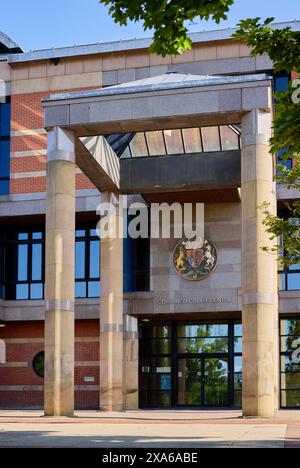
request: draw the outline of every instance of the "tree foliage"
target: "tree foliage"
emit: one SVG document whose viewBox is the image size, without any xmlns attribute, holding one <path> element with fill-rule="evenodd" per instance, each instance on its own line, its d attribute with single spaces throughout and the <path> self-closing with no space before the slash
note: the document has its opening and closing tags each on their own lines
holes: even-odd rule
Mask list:
<svg viewBox="0 0 300 468">
<path fill-rule="evenodd" d="M 181 54 L 185 51 L 191 49 L 192 43 L 188 35 L 188 30 L 186 26 L 186 21 L 193 22 L 196 17 L 207 20 L 212 18 L 217 24 L 222 20 L 227 19 L 227 13 L 234 0 L 147 0 L 143 1 L 129 0 L 100 0 L 100 2 L 109 7 L 109 11 L 115 22 L 125 27 L 129 21 L 137 22 L 142 21 L 144 30 L 154 30 L 154 38 L 151 47 L 152 52 L 162 56 L 171 55 L 175 56 Z"/>
<path fill-rule="evenodd" d="M 293 169 L 289 169 L 283 164 L 277 165 L 277 180 L 285 185 L 289 189 L 300 190 L 300 78 L 290 82 L 287 92 L 276 93 L 274 124 L 273 135 L 270 142 L 271 153 L 276 155 L 280 152 L 282 161 L 289 159 L 294 159 Z M 296 72 L 300 74 L 300 32 L 294 32 L 288 27 L 280 30 L 270 27 L 274 18 L 268 18 L 262 23 L 259 17 L 241 21 L 233 39 L 244 40 L 252 50 L 252 56 L 266 54 L 273 60 L 275 72 L 285 72 L 289 74 Z M 283 265 L 300 264 L 300 233 L 299 228 L 300 208 L 300 201 L 285 205 L 289 214 L 285 219 L 274 216 L 267 205 L 262 206 L 265 216 L 265 224 L 267 231 L 272 238 L 281 237 L 282 243 L 278 247 Z"/>
</svg>

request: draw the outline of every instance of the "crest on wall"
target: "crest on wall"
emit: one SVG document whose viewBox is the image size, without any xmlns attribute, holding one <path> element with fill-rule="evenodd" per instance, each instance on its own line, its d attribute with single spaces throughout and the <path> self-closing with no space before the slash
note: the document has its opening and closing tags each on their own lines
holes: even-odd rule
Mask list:
<svg viewBox="0 0 300 468">
<path fill-rule="evenodd" d="M 187 280 L 198 281 L 206 279 L 214 270 L 217 264 L 217 251 L 214 245 L 206 239 L 199 238 L 189 239 L 185 238 L 179 242 L 175 248 L 173 258 L 174 266 L 176 271 L 179 275 Z"/>
</svg>

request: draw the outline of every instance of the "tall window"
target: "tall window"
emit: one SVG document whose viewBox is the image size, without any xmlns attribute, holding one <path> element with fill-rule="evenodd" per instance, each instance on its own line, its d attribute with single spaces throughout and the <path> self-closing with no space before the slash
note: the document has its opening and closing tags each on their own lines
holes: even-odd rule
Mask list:
<svg viewBox="0 0 300 468">
<path fill-rule="evenodd" d="M 290 76 L 284 73 L 280 74 L 276 74 L 274 77 L 274 88 L 275 92 L 284 92 L 288 91 L 288 87 L 290 79 Z M 278 164 L 282 165 L 291 170 L 293 163 L 292 159 L 290 159 L 284 160 L 284 155 L 285 151 L 283 148 L 279 153 L 277 159 L 278 160 Z"/>
<path fill-rule="evenodd" d="M 9 102 L 2 103 L 0 102 L 0 195 L 9 195 L 9 188 L 10 166 L 10 109 L 11 107 Z"/>
<path fill-rule="evenodd" d="M 75 298 L 94 298 L 100 296 L 100 241 L 95 229 L 91 228 L 85 228 L 76 230 L 76 244 L 75 267 Z"/>
<path fill-rule="evenodd" d="M 25 228 L 7 228 L 4 232 L 0 232 L 0 297 L 9 300 L 33 300 L 44 299 L 45 265 L 45 253 L 44 226 Z M 97 298 L 101 296 L 100 281 L 100 242 L 93 224 L 86 224 L 77 226 L 76 235 L 75 260 L 75 298 Z M 124 292 L 149 291 L 150 273 L 150 244 L 148 239 L 124 239 Z"/>
<path fill-rule="evenodd" d="M 281 407 L 300 407 L 300 318 L 295 319 L 281 320 L 280 327 L 280 341 L 281 363 Z"/>
<path fill-rule="evenodd" d="M 39 229 L 35 230 L 29 230 L 25 229 L 17 232 L 13 231 L 5 233 L 3 241 L 2 267 L 3 273 L 3 296 L 8 300 L 30 300 L 43 299 L 44 295 L 44 235 L 43 231 Z"/>
</svg>

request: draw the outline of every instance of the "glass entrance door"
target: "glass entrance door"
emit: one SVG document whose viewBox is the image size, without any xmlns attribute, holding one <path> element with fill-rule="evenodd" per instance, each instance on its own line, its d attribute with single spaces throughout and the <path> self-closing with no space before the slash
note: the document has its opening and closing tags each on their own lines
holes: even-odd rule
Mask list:
<svg viewBox="0 0 300 468">
<path fill-rule="evenodd" d="M 222 358 L 213 358 L 200 357 L 198 358 L 183 358 L 178 360 L 178 406 L 199 406 L 222 407 L 229 405 L 229 386 L 228 359 Z"/>
</svg>

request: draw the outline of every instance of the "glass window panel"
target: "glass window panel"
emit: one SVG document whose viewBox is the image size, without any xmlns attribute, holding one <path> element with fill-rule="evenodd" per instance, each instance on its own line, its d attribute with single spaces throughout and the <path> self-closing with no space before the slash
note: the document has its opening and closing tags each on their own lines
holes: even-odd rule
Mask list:
<svg viewBox="0 0 300 468">
<path fill-rule="evenodd" d="M 97 237 L 98 239 L 98 236 L 97 229 L 91 229 L 90 232 L 90 236 L 93 237 Z"/>
<path fill-rule="evenodd" d="M 181 337 L 228 337 L 228 324 L 217 324 L 207 322 L 209 323 L 201 324 L 190 325 L 184 324 L 185 325 L 180 324 L 178 327 L 178 336 Z"/>
<path fill-rule="evenodd" d="M 19 245 L 18 248 L 18 281 L 26 281 L 28 278 L 28 245 L 24 244 L 26 245 Z"/>
<path fill-rule="evenodd" d="M 290 373 L 282 373 L 281 376 L 281 387 L 283 390 L 286 389 L 296 389 L 300 390 L 300 372 L 292 372 Z"/>
<path fill-rule="evenodd" d="M 300 347 L 300 343 L 299 341 L 300 335 L 296 336 L 282 337 L 281 340 L 281 352 L 293 352 Z"/>
<path fill-rule="evenodd" d="M 200 134 L 200 129 L 198 128 L 192 128 L 188 129 L 184 129 L 182 130 L 184 142 L 185 150 L 186 153 L 198 153 L 203 151 L 202 146 Z"/>
<path fill-rule="evenodd" d="M 286 390 L 288 391 L 283 391 L 281 392 L 282 402 L 282 406 L 285 407 L 300 407 L 300 390 Z"/>
<path fill-rule="evenodd" d="M 77 279 L 81 279 L 85 278 L 85 242 L 76 242 L 76 247 L 75 268 L 75 278 Z"/>
<path fill-rule="evenodd" d="M 122 159 L 127 159 L 131 158 L 131 155 L 130 148 L 128 145 L 123 152 L 121 156 Z"/>
<path fill-rule="evenodd" d="M 85 237 L 86 233 L 85 230 L 76 230 L 76 237 Z"/>
<path fill-rule="evenodd" d="M 100 241 L 91 241 L 90 244 L 90 270 L 89 275 L 90 273 L 90 278 L 99 278 L 100 276 Z"/>
<path fill-rule="evenodd" d="M 29 288 L 28 284 L 18 284 L 16 288 L 16 299 L 19 300 L 28 300 L 29 298 Z"/>
<path fill-rule="evenodd" d="M 210 359 L 206 359 L 205 362 L 205 390 L 204 388 L 205 405 L 212 406 L 224 406 L 228 405 L 228 361 L 224 359 L 219 359 L 214 358 Z"/>
<path fill-rule="evenodd" d="M 33 281 L 37 281 L 42 279 L 42 244 L 33 244 L 32 247 L 32 279 Z"/>
<path fill-rule="evenodd" d="M 32 233 L 32 239 L 35 240 L 40 240 L 44 237 L 43 236 L 42 232 L 36 232 Z"/>
<path fill-rule="evenodd" d="M 169 357 L 156 357 L 152 359 L 152 369 L 151 367 L 152 372 L 156 373 L 159 371 L 157 370 L 166 369 L 170 369 L 170 373 L 171 371 L 171 358 Z"/>
<path fill-rule="evenodd" d="M 87 287 L 86 282 L 76 282 L 75 285 L 75 297 L 78 298 L 86 298 L 87 296 L 86 285 Z"/>
<path fill-rule="evenodd" d="M 203 145 L 204 152 L 220 151 L 221 150 L 220 145 L 220 138 L 219 131 L 218 127 L 204 127 L 202 128 L 201 129 L 202 133 Z"/>
<path fill-rule="evenodd" d="M 166 338 L 171 336 L 171 327 L 168 325 L 164 325 L 158 324 L 160 325 L 154 325 L 152 328 L 152 337 L 155 338 Z"/>
<path fill-rule="evenodd" d="M 178 405 L 201 405 L 201 359 L 180 359 L 178 362 Z"/>
<path fill-rule="evenodd" d="M 243 341 L 241 337 L 237 338 L 236 336 L 234 339 L 234 352 L 237 353 L 242 353 L 243 345 Z"/>
<path fill-rule="evenodd" d="M 241 337 L 243 336 L 242 329 L 242 324 L 240 323 L 235 323 L 234 326 L 234 336 L 237 337 Z"/>
<path fill-rule="evenodd" d="M 151 352 L 154 354 L 170 354 L 171 352 L 171 340 L 169 339 L 155 339 L 151 340 Z"/>
<path fill-rule="evenodd" d="M 0 139 L 0 177 L 9 177 L 10 171 L 10 142 L 8 141 L 1 141 Z"/>
<path fill-rule="evenodd" d="M 282 273 L 278 274 L 278 286 L 280 291 L 285 291 L 286 289 L 286 275 L 285 273 Z"/>
<path fill-rule="evenodd" d="M 164 407 L 162 408 L 170 407 L 171 405 L 171 392 L 162 392 L 156 391 L 158 392 L 151 392 L 149 396 L 150 398 L 150 406 L 159 408 Z"/>
<path fill-rule="evenodd" d="M 27 240 L 28 240 L 29 236 L 28 233 L 19 233 L 18 236 L 18 240 L 22 241 Z"/>
<path fill-rule="evenodd" d="M 243 364 L 242 360 L 243 361 L 242 357 L 235 357 L 234 360 L 234 372 L 237 373 L 242 373 L 243 371 Z"/>
<path fill-rule="evenodd" d="M 167 150 L 167 153 L 171 155 L 174 154 L 183 154 L 184 152 L 183 143 L 182 138 L 181 131 L 177 129 L 178 130 L 165 130 L 164 133 Z"/>
<path fill-rule="evenodd" d="M 234 376 L 234 389 L 236 390 L 240 390 L 242 389 L 243 377 L 242 373 L 235 373 Z"/>
<path fill-rule="evenodd" d="M 0 180 L 0 195 L 8 195 L 9 193 L 9 187 L 10 183 L 9 180 Z"/>
<path fill-rule="evenodd" d="M 150 154 L 150 156 L 162 155 L 166 155 L 166 151 L 163 136 L 163 132 L 161 131 L 155 131 L 151 132 L 147 132 L 146 135 L 147 140 Z"/>
<path fill-rule="evenodd" d="M 221 135 L 222 149 L 223 151 L 232 150 L 238 150 L 239 148 L 239 137 L 237 133 L 231 128 L 228 126 L 222 126 L 220 127 Z"/>
<path fill-rule="evenodd" d="M 39 299 L 43 299 L 43 285 L 42 283 L 40 284 L 31 284 L 30 289 L 30 299 L 35 300 Z"/>
<path fill-rule="evenodd" d="M 228 337 L 222 338 L 179 338 L 178 343 L 178 353 L 219 353 L 228 352 Z"/>
<path fill-rule="evenodd" d="M 234 391 L 234 405 L 237 409 L 238 408 L 242 407 L 242 392 L 240 391 Z"/>
<path fill-rule="evenodd" d="M 88 297 L 91 298 L 95 298 L 100 297 L 100 283 L 99 281 L 95 281 L 93 282 L 89 282 L 88 285 Z"/>
<path fill-rule="evenodd" d="M 281 335 L 285 335 L 284 336 L 288 335 L 292 335 L 297 336 L 298 334 L 300 338 L 300 319 L 290 319 L 288 320 L 281 320 L 280 326 L 281 328 Z"/>
<path fill-rule="evenodd" d="M 144 133 L 137 133 L 133 139 L 130 144 L 131 154 L 132 152 L 132 157 L 144 157 L 149 156 L 146 142 L 145 135 Z"/>
<path fill-rule="evenodd" d="M 152 390 L 157 391 L 170 391 L 172 390 L 171 379 L 171 374 L 153 374 L 155 375 L 151 375 L 151 384 Z"/>
<path fill-rule="evenodd" d="M 288 275 L 288 289 L 289 291 L 294 290 L 300 290 L 300 273 L 291 273 L 289 274 Z"/>
<path fill-rule="evenodd" d="M 288 355 L 290 356 L 281 356 L 281 370 L 282 372 L 291 373 L 300 372 L 300 363 L 293 362 L 293 358 L 292 355 Z"/>
<path fill-rule="evenodd" d="M 300 265 L 298 264 L 294 265 L 291 265 L 289 268 L 289 270 L 293 271 L 294 270 L 300 270 Z"/>
</svg>

